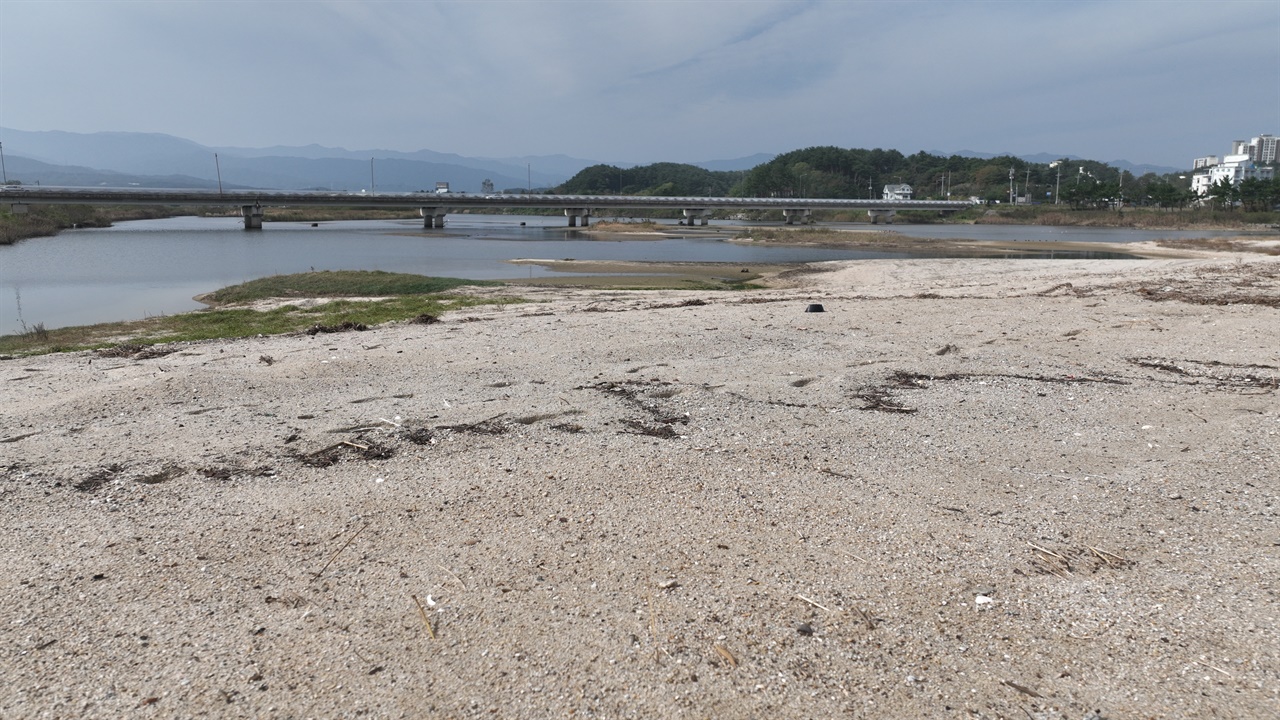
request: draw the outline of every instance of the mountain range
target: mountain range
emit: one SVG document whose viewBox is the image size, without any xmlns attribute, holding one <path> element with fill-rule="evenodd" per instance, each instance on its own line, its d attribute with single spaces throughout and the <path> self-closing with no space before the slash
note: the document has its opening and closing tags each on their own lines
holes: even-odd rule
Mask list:
<svg viewBox="0 0 1280 720">
<path fill-rule="evenodd" d="M 3 152 L 5 176 L 30 184 L 73 186 L 202 188 L 408 192 L 434 189 L 437 182 L 448 182 L 454 191 L 481 192 L 487 179 L 497 191 L 555 187 L 598 161 L 561 155 L 494 158 L 470 157 L 433 151 L 351 150 L 314 145 L 258 148 L 211 147 L 167 134 L 122 132 L 76 133 L 57 131 L 28 131 L 0 128 L 0 148 Z M 741 158 L 691 163 L 713 171 L 747 170 L 772 159 L 775 155 L 762 153 Z M 1177 172 L 1178 168 L 1160 168 L 1117 161 L 1108 164 L 1137 174 Z M 1042 154 L 1021 158 L 1041 164 L 1065 156 Z M 932 154 L 997 157 L 993 154 L 967 152 Z M 631 163 L 609 163 L 630 168 Z"/>
</svg>

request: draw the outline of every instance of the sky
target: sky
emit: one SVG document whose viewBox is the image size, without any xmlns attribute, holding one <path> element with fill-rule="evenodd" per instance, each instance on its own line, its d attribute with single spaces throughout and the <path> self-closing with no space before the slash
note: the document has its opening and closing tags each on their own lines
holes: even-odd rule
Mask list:
<svg viewBox="0 0 1280 720">
<path fill-rule="evenodd" d="M 1231 141 L 1280 132 L 1280 0 L 932 1 L 682 0 L 585 1 L 473 0 L 466 2 L 319 0 L 0 0 L 0 127 L 27 130 L 162 132 L 214 147 L 327 146 L 350 149 L 431 150 L 481 158 L 560 154 L 613 163 L 700 162 L 825 145 L 935 152 L 1044 153 L 1188 168 L 1193 157 L 1227 154 Z"/>
</svg>

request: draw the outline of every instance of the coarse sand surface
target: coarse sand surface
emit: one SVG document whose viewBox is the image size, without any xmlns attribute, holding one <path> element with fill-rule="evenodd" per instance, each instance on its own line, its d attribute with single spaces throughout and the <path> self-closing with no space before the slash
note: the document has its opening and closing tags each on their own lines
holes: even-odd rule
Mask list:
<svg viewBox="0 0 1280 720">
<path fill-rule="evenodd" d="M 535 302 L 467 308 L 430 325 L 394 324 L 367 331 L 166 345 L 141 354 L 84 352 L 0 360 L 0 678 L 0 718 L 706 718 L 1280 718 L 1280 507 L 1280 257 L 1206 252 L 1179 260 L 896 260 L 826 263 L 777 275 L 765 291 L 724 292 L 502 288 Z"/>
</svg>

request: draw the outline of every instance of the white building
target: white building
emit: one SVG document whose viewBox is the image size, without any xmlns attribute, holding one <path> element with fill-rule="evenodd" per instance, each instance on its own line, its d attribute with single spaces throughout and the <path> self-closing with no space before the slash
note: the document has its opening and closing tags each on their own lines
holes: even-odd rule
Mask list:
<svg viewBox="0 0 1280 720">
<path fill-rule="evenodd" d="M 1219 160 L 1216 155 L 1193 159 L 1192 193 L 1202 196 L 1206 195 L 1210 187 L 1225 179 L 1236 185 L 1249 178 L 1271 180 L 1274 176 L 1274 167 L 1258 166 L 1274 163 L 1276 156 L 1276 137 L 1269 135 L 1262 135 L 1247 141 L 1232 141 L 1232 152 Z"/>
<path fill-rule="evenodd" d="M 884 186 L 883 191 L 882 199 L 887 200 L 913 200 L 913 190 L 911 186 L 907 184 L 889 184 Z"/>
</svg>

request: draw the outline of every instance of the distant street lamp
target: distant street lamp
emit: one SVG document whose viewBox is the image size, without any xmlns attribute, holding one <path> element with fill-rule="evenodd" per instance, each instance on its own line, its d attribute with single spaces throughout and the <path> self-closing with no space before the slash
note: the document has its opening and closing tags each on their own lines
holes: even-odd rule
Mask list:
<svg viewBox="0 0 1280 720">
<path fill-rule="evenodd" d="M 1050 167 L 1056 169 L 1055 200 L 1054 204 L 1056 205 L 1060 203 L 1060 185 L 1061 167 L 1064 161 L 1063 159 L 1050 163 Z"/>
</svg>

